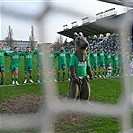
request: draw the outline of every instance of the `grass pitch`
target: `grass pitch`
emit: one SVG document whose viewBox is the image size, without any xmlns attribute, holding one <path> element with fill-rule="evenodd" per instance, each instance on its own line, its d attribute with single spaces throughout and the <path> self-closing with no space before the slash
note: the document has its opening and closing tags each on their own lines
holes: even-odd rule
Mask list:
<svg viewBox="0 0 133 133">
<path fill-rule="evenodd" d="M 96 116 L 92 116 L 85 114 L 72 114 L 68 112 L 68 114 L 63 114 L 59 116 L 58 117 L 55 123 L 55 132 L 58 133 L 118 133 L 120 130 L 119 121 L 117 118 L 107 117 Z M 20 97 L 29 94 L 34 96 L 35 95 L 41 96 L 44 95 L 44 90 L 42 84 L 30 84 L 23 85 L 24 75 L 23 57 L 21 59 L 21 64 L 19 70 L 19 84 L 23 84 L 19 86 L 12 86 L 11 83 L 11 78 L 9 70 L 9 59 L 7 56 L 5 59 L 6 65 L 5 63 L 6 68 L 5 75 L 5 85 L 7 86 L 0 86 L 0 101 L 4 101 L 15 98 L 16 97 Z M 90 101 L 95 101 L 101 103 L 111 104 L 115 104 L 119 102 L 122 91 L 121 82 L 121 78 L 111 78 L 109 79 L 97 79 L 90 81 L 89 81 L 91 88 L 91 92 Z M 66 97 L 68 96 L 68 92 L 69 82 L 63 82 L 59 83 L 56 83 L 58 92 L 60 97 Z M 11 132 L 4 131 L 0 131 L 0 133 L 39 133 L 40 131 L 35 129 L 32 130 L 28 129 L 30 130 L 22 131 L 9 131 Z M 36 55 L 33 59 L 33 80 L 35 83 L 37 82 L 36 69 Z M 0 107 L 1 109 L 5 107 Z"/>
</svg>

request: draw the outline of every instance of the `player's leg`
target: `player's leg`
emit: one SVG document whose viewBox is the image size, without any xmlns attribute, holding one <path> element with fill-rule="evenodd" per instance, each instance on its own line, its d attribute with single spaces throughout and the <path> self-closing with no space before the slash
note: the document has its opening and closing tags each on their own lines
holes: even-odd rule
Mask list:
<svg viewBox="0 0 133 133">
<path fill-rule="evenodd" d="M 24 68 L 24 83 L 27 83 L 27 79 L 28 67 L 26 65 Z"/>
<path fill-rule="evenodd" d="M 39 63 L 37 63 L 37 82 L 40 83 L 40 68 L 41 70 L 40 66 L 41 67 Z"/>
<path fill-rule="evenodd" d="M 15 76 L 14 71 L 11 72 L 12 83 L 14 86 L 15 83 L 14 76 L 14 74 Z"/>
<path fill-rule="evenodd" d="M 95 62 L 94 67 L 94 78 L 98 78 L 97 75 L 97 64 Z"/>
<path fill-rule="evenodd" d="M 68 63 L 68 79 L 70 82 L 70 63 Z"/>
<path fill-rule="evenodd" d="M 98 77 L 101 78 L 101 72 L 100 74 L 101 66 L 101 62 L 99 62 L 98 65 Z"/>
<path fill-rule="evenodd" d="M 4 83 L 4 72 L 1 72 L 1 85 L 5 84 Z"/>
<path fill-rule="evenodd" d="M 53 73 L 53 77 L 55 82 L 57 82 L 56 77 L 56 72 L 55 65 L 52 66 Z"/>
<path fill-rule="evenodd" d="M 18 68 L 16 68 L 15 73 L 15 81 L 16 85 L 19 85 L 18 80 Z"/>
<path fill-rule="evenodd" d="M 10 66 L 10 70 L 11 74 L 12 85 L 16 84 L 15 83 L 15 78 L 14 80 L 15 76 L 14 78 L 15 73 L 14 75 L 15 70 L 14 72 L 14 67 L 12 66 Z"/>
<path fill-rule="evenodd" d="M 61 70 L 60 72 L 61 68 L 61 64 L 58 64 L 58 81 L 60 81 L 60 74 Z"/>
<path fill-rule="evenodd" d="M 65 81 L 66 68 L 66 65 L 64 63 L 62 66 L 63 73 L 63 77 L 62 80 Z"/>
<path fill-rule="evenodd" d="M 101 72 L 101 67 L 99 65 L 98 70 L 98 77 L 101 78 L 102 76 L 101 77 L 101 73 L 100 70 Z"/>
<path fill-rule="evenodd" d="M 105 76 L 105 72 L 106 70 L 104 62 L 103 61 L 101 65 L 102 69 L 102 77 L 104 80 Z"/>
<path fill-rule="evenodd" d="M 114 64 L 113 71 L 113 75 L 115 78 L 116 74 L 116 66 Z"/>
<path fill-rule="evenodd" d="M 32 83 L 33 83 L 32 76 L 32 66 L 29 66 L 28 70 L 29 72 L 29 80 L 30 78 L 29 82 Z"/>
<path fill-rule="evenodd" d="M 1 78 L 1 85 L 5 84 L 4 83 L 4 73 L 5 69 L 4 65 L 1 64 L 0 66 Z"/>
</svg>

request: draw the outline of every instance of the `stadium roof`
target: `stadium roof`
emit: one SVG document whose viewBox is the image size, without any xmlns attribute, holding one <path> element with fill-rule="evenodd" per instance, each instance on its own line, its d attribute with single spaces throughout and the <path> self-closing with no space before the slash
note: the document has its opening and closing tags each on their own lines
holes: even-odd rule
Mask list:
<svg viewBox="0 0 133 133">
<path fill-rule="evenodd" d="M 119 31 L 121 27 L 123 20 L 124 16 L 125 18 L 126 13 L 123 14 L 117 15 L 116 15 L 104 18 L 102 18 L 96 21 L 95 22 L 82 24 L 81 26 L 77 26 L 73 27 L 70 29 L 66 29 L 62 31 L 57 32 L 57 33 L 68 37 L 73 38 L 74 31 L 75 32 L 82 32 L 86 37 L 89 36 L 101 34 L 112 33 L 119 33 Z M 131 10 L 127 12 L 129 13 L 127 14 L 130 14 L 132 16 L 132 14 L 133 10 Z M 132 18 L 133 17 L 128 17 L 129 20 L 126 20 L 132 22 Z"/>
<path fill-rule="evenodd" d="M 133 2 L 130 2 L 133 0 L 125 0 L 127 1 L 119 0 L 97 0 L 100 1 L 110 3 L 120 5 L 129 7 L 133 7 Z"/>
</svg>

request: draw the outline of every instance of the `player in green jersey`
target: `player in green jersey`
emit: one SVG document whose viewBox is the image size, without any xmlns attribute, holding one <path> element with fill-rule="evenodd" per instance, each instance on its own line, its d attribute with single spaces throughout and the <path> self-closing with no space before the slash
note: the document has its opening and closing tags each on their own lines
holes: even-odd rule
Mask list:
<svg viewBox="0 0 133 133">
<path fill-rule="evenodd" d="M 55 82 L 57 82 L 56 78 L 56 74 L 55 63 L 55 52 L 53 47 L 51 45 L 50 50 L 48 56 L 50 62 L 50 66 L 49 69 L 50 67 L 50 72 L 51 76 L 53 76 Z M 52 80 L 52 79 L 51 78 L 51 80 Z"/>
<path fill-rule="evenodd" d="M 41 71 L 42 69 L 42 76 L 45 76 L 43 75 L 44 73 L 44 63 L 43 65 L 44 62 L 43 61 L 45 53 L 44 52 L 43 44 L 41 44 L 40 46 L 39 44 L 38 50 L 35 51 L 35 54 L 37 54 L 37 82 L 40 83 Z"/>
<path fill-rule="evenodd" d="M 104 80 L 105 76 L 104 77 L 105 69 L 105 54 L 102 47 L 101 46 L 100 51 L 97 52 L 98 58 L 98 74 L 101 79 L 101 76 Z M 102 77 L 100 73 L 101 69 L 102 67 Z"/>
<path fill-rule="evenodd" d="M 113 68 L 113 75 L 116 76 L 117 76 L 118 63 L 119 62 L 118 59 L 118 52 L 116 50 L 113 56 L 112 55 Z"/>
<path fill-rule="evenodd" d="M 117 76 L 120 76 L 121 75 L 123 70 L 122 69 L 123 62 L 122 59 L 122 52 L 119 52 L 118 57 L 119 62 L 118 63 L 118 69 Z"/>
<path fill-rule="evenodd" d="M 97 48 L 94 48 L 92 52 L 90 54 L 91 59 L 91 63 L 92 65 L 91 66 L 93 70 L 94 74 L 94 78 L 98 78 L 97 75 Z"/>
<path fill-rule="evenodd" d="M 110 63 L 112 64 L 112 57 L 111 50 L 108 50 L 107 54 L 106 52 L 105 55 L 105 63 L 106 73 L 106 77 L 108 77 L 107 74 L 107 70 Z"/>
<path fill-rule="evenodd" d="M 70 82 L 70 62 L 71 58 L 74 53 L 74 47 L 71 47 L 70 51 L 69 51 L 66 53 L 67 59 L 68 72 L 68 79 Z"/>
<path fill-rule="evenodd" d="M 91 53 L 89 49 L 87 49 L 88 61 L 88 68 L 90 72 L 88 73 L 91 73 L 91 74 L 89 74 L 89 78 L 92 80 L 93 79 L 92 75 L 91 68 L 90 57 L 90 53 Z"/>
<path fill-rule="evenodd" d="M 62 81 L 66 80 L 65 79 L 66 67 L 66 51 L 64 50 L 64 46 L 63 45 L 59 48 L 61 49 L 57 52 L 56 53 L 56 57 L 58 57 L 58 81 L 60 81 L 60 75 L 62 69 L 63 72 L 63 76 Z"/>
<path fill-rule="evenodd" d="M 5 55 L 9 54 L 4 50 L 2 48 L 2 43 L 0 43 L 0 65 L 1 79 L 1 85 L 5 84 L 4 83 L 4 74 L 5 68 L 4 55 Z"/>
<path fill-rule="evenodd" d="M 24 56 L 24 76 L 25 78 L 24 83 L 27 83 L 27 74 L 29 71 L 29 78 L 30 78 L 29 82 L 33 83 L 32 76 L 32 59 L 34 54 L 35 56 L 35 52 L 32 52 L 30 47 L 27 47 L 26 50 L 26 52 L 24 52 L 23 51 L 22 56 Z"/>
<path fill-rule="evenodd" d="M 18 48 L 16 47 L 14 47 L 14 52 L 10 53 L 8 53 L 8 56 L 10 56 L 10 69 L 12 81 L 13 86 L 14 84 L 19 85 L 18 80 L 18 70 L 20 63 L 20 57 L 22 54 L 22 52 L 18 52 Z"/>
</svg>

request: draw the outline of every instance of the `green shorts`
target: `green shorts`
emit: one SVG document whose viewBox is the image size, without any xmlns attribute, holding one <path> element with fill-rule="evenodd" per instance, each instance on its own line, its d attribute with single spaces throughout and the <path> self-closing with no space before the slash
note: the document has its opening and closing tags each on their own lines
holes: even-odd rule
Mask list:
<svg viewBox="0 0 133 133">
<path fill-rule="evenodd" d="M 69 71 L 70 69 L 70 61 L 67 65 L 68 69 Z"/>
<path fill-rule="evenodd" d="M 43 65 L 40 63 L 38 63 L 37 66 L 37 70 L 42 70 L 43 69 Z"/>
<path fill-rule="evenodd" d="M 66 64 L 58 64 L 58 70 L 66 70 Z"/>
<path fill-rule="evenodd" d="M 10 66 L 10 72 L 14 72 L 18 70 L 18 66 Z"/>
<path fill-rule="evenodd" d="M 97 68 L 97 63 L 92 63 L 91 68 Z"/>
<path fill-rule="evenodd" d="M 113 66 L 113 69 L 117 69 L 118 68 L 118 64 L 113 64 L 112 68 Z"/>
<path fill-rule="evenodd" d="M 4 64 L 0 64 L 0 72 L 4 72 L 5 71 L 5 67 Z"/>
<path fill-rule="evenodd" d="M 103 62 L 98 62 L 98 67 L 105 67 L 105 63 Z"/>
<path fill-rule="evenodd" d="M 109 65 L 111 62 L 105 64 L 105 68 L 107 69 Z"/>
<path fill-rule="evenodd" d="M 32 72 L 32 66 L 26 66 L 25 65 L 24 70 L 25 73 Z"/>
<path fill-rule="evenodd" d="M 53 70 L 55 70 L 55 65 L 53 63 L 51 66 L 52 71 Z"/>
</svg>

